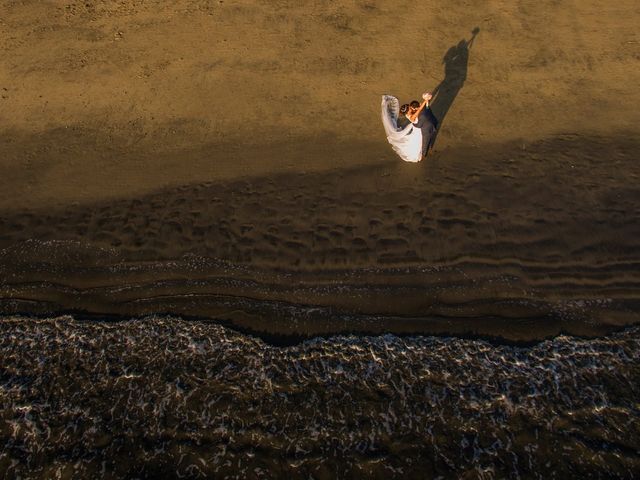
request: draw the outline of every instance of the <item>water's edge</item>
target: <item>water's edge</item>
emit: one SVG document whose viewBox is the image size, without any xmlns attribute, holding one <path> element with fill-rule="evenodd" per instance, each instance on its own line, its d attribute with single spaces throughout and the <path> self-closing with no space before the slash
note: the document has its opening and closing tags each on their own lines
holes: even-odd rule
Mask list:
<svg viewBox="0 0 640 480">
<path fill-rule="evenodd" d="M 44 478 L 67 475 L 79 478 L 198 478 L 204 476 L 254 478 L 310 477 L 317 478 L 462 478 L 635 478 L 640 472 L 638 390 L 640 383 L 640 330 L 637 326 L 602 338 L 584 340 L 565 335 L 524 348 L 456 338 L 377 336 L 341 336 L 306 341 L 292 346 L 277 347 L 209 322 L 187 321 L 173 317 L 149 317 L 132 321 L 81 321 L 69 316 L 44 319 L 4 317 L 0 321 L 0 473 L 5 477 Z"/>
</svg>

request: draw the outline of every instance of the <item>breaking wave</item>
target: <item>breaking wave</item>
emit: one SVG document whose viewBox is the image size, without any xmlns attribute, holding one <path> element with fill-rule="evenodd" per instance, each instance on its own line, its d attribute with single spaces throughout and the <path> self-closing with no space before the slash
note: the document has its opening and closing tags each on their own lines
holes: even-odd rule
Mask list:
<svg viewBox="0 0 640 480">
<path fill-rule="evenodd" d="M 454 338 L 379 336 L 342 336 L 307 341 L 290 347 L 276 347 L 213 323 L 166 317 L 152 317 L 113 322 L 83 321 L 66 316 L 47 319 L 8 317 L 0 321 L 0 475 L 5 478 L 280 478 L 286 475 L 296 478 L 632 478 L 640 475 L 640 328 L 635 327 L 607 337 L 585 340 L 563 336 L 528 347 L 493 345 L 484 341 Z"/>
</svg>

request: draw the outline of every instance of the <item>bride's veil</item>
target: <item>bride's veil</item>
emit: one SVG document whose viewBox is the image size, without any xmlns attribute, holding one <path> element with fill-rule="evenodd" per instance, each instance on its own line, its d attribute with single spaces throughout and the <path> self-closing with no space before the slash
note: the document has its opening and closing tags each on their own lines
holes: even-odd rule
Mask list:
<svg viewBox="0 0 640 480">
<path fill-rule="evenodd" d="M 392 146 L 393 150 L 404 160 L 410 162 L 419 162 L 422 157 L 422 135 L 419 128 L 415 128 L 410 124 L 403 128 L 398 126 L 399 108 L 399 102 L 396 97 L 389 95 L 382 95 L 382 122 L 389 142 Z"/>
</svg>

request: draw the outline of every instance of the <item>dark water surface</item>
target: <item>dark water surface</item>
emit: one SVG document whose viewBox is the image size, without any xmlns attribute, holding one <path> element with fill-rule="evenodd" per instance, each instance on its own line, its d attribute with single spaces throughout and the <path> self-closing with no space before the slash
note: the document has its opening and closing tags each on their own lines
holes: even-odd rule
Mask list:
<svg viewBox="0 0 640 480">
<path fill-rule="evenodd" d="M 39 320 L 6 316 L 0 323 L 0 478 L 283 478 L 569 478 L 637 478 L 640 474 L 640 327 L 606 337 L 586 340 L 563 336 L 526 348 L 492 345 L 483 341 L 451 338 L 379 336 L 375 337 L 344 336 L 311 340 L 292 347 L 276 347 L 215 324 L 157 317 L 117 322 L 82 321 L 66 317 Z"/>
</svg>

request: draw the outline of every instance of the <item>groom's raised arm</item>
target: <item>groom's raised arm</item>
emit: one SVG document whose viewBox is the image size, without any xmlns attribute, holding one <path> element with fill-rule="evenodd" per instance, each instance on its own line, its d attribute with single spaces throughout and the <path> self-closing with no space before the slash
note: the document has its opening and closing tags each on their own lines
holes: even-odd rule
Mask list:
<svg viewBox="0 0 640 480">
<path fill-rule="evenodd" d="M 407 118 L 413 123 L 418 116 L 425 107 L 426 106 L 428 106 L 430 99 L 431 101 L 432 96 L 430 93 L 426 93 L 424 94 L 423 95 L 423 101 L 420 105 L 417 111 L 413 114 L 407 115 Z"/>
</svg>

